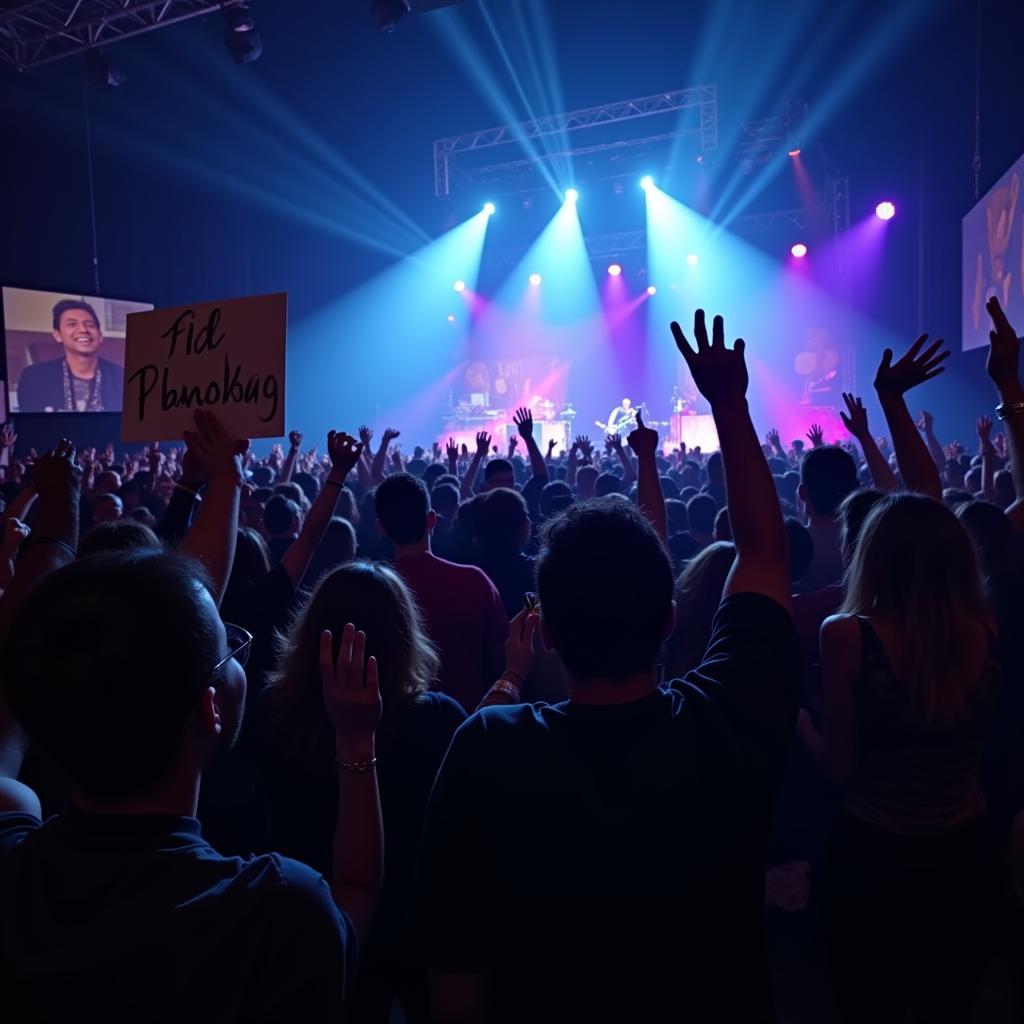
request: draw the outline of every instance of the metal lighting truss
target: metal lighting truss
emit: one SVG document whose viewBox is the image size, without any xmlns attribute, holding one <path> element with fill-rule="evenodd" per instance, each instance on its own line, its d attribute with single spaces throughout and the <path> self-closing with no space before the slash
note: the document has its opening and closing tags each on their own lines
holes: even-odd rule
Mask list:
<svg viewBox="0 0 1024 1024">
<path fill-rule="evenodd" d="M 224 0 L 11 0 L 0 8 L 0 59 L 21 71 L 56 61 L 93 48 L 216 12 L 233 4 Z"/>
<path fill-rule="evenodd" d="M 626 100 L 544 117 L 514 125 L 508 125 L 436 140 L 434 144 L 435 195 L 440 199 L 451 195 L 451 174 L 456 155 L 579 130 L 691 109 L 699 110 L 699 127 L 685 134 L 699 134 L 702 151 L 714 150 L 718 144 L 717 88 L 713 83 L 640 98 Z M 588 147 L 580 151 L 590 153 L 622 147 L 623 142 Z M 577 156 L 577 150 L 570 150 L 560 156 Z M 684 134 L 681 130 L 666 137 Z"/>
</svg>

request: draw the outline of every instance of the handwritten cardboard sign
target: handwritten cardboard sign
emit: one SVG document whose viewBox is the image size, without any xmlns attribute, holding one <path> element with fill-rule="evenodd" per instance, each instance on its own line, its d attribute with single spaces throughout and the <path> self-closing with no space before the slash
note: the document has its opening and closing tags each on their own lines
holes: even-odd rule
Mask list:
<svg viewBox="0 0 1024 1024">
<path fill-rule="evenodd" d="M 121 437 L 126 442 L 178 440 L 192 423 L 195 408 L 213 411 L 238 438 L 277 437 L 284 435 L 284 404 L 287 295 L 282 293 L 268 295 L 205 303 L 129 314 L 127 318 L 124 398 Z"/>
</svg>

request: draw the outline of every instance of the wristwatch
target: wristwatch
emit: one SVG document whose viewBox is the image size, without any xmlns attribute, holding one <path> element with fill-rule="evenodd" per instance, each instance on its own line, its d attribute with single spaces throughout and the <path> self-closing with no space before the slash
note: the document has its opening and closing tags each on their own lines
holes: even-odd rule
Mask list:
<svg viewBox="0 0 1024 1024">
<path fill-rule="evenodd" d="M 1007 417 L 1024 413 L 1024 401 L 1013 401 L 1015 402 L 1002 403 L 996 407 L 995 411 L 997 416 L 1000 420 L 1006 419 Z"/>
</svg>

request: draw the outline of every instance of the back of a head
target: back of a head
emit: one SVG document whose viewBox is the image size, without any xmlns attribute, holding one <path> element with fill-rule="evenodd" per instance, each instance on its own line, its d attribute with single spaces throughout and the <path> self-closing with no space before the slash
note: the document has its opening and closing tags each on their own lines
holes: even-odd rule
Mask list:
<svg viewBox="0 0 1024 1024">
<path fill-rule="evenodd" d="M 846 495 L 857 489 L 859 484 L 856 465 L 849 453 L 840 448 L 831 445 L 813 449 L 804 456 L 800 466 L 800 482 L 804 489 L 806 501 L 818 516 L 834 516 L 840 503 Z"/>
<path fill-rule="evenodd" d="M 986 501 L 975 500 L 961 505 L 956 509 L 956 514 L 971 536 L 977 548 L 983 572 L 988 579 L 1014 572 L 1017 566 L 1016 551 L 1016 538 L 1013 527 L 1005 513 L 996 505 Z"/>
<path fill-rule="evenodd" d="M 129 518 L 100 523 L 92 528 L 82 539 L 79 545 L 78 554 L 82 557 L 103 553 L 134 551 L 152 551 L 157 552 L 163 549 L 163 544 L 150 527 L 133 518 Z"/>
<path fill-rule="evenodd" d="M 427 533 L 427 521 L 430 508 L 430 495 L 422 480 L 405 473 L 399 473 L 387 478 L 377 487 L 375 495 L 375 513 L 387 535 L 395 545 L 409 545 L 421 542 Z"/>
<path fill-rule="evenodd" d="M 207 590 L 204 571 L 198 563 L 176 554 L 135 551 L 82 558 L 58 571 L 32 591 L 14 617 L 2 654 L 4 688 L 10 707 L 34 744 L 53 758 L 84 793 L 93 798 L 116 799 L 149 794 L 164 781 L 180 749 L 187 720 L 220 653 L 217 612 Z"/>
<path fill-rule="evenodd" d="M 577 472 L 576 482 L 578 494 L 582 497 L 592 497 L 600 471 L 595 467 L 591 465 L 586 465 L 579 468 Z"/>
<path fill-rule="evenodd" d="M 496 458 L 488 462 L 484 469 L 484 481 L 490 488 L 503 487 L 513 487 L 515 480 L 515 471 L 511 462 L 503 458 Z"/>
<path fill-rule="evenodd" d="M 275 485 L 274 490 L 275 494 L 282 495 L 296 503 L 301 510 L 305 496 L 302 489 L 295 481 L 289 481 L 284 483 L 279 483 Z"/>
<path fill-rule="evenodd" d="M 537 569 L 538 590 L 544 625 L 566 669 L 578 679 L 601 678 L 617 681 L 653 669 L 671 613 L 673 581 L 670 562 L 656 533 L 634 506 L 616 496 L 575 504 L 548 524 Z M 609 592 L 618 595 L 616 601 L 608 601 Z"/>
<path fill-rule="evenodd" d="M 297 472 L 293 475 L 292 482 L 298 486 L 309 503 L 312 504 L 316 499 L 319 493 L 320 485 L 316 477 L 309 473 L 305 472 Z"/>
<path fill-rule="evenodd" d="M 405 470 L 411 475 L 421 478 L 423 478 L 429 464 L 422 457 L 415 457 L 408 462 Z"/>
<path fill-rule="evenodd" d="M 547 520 L 559 514 L 574 503 L 575 499 L 572 490 L 564 480 L 553 480 L 543 487 L 540 498 L 540 511 L 543 519 Z"/>
<path fill-rule="evenodd" d="M 272 467 L 265 465 L 258 465 L 252 470 L 251 479 L 252 483 L 257 487 L 269 487 L 273 485 L 276 475 Z"/>
<path fill-rule="evenodd" d="M 599 498 L 604 497 L 610 494 L 622 493 L 622 480 L 612 472 L 602 472 L 596 479 L 594 487 L 594 496 Z"/>
<path fill-rule="evenodd" d="M 844 613 L 880 616 L 894 622 L 900 630 L 901 655 L 894 667 L 897 677 L 909 688 L 914 718 L 923 723 L 963 718 L 968 713 L 967 691 L 976 680 L 967 677 L 968 644 L 981 621 L 988 615 L 978 557 L 971 537 L 952 511 L 939 502 L 918 494 L 900 493 L 883 497 L 870 511 L 864 523 L 848 575 Z"/>
<path fill-rule="evenodd" d="M 475 515 L 475 533 L 485 551 L 496 552 L 508 552 L 520 550 L 528 535 L 529 517 L 526 502 L 518 492 L 505 488 L 497 488 L 486 494 L 480 502 Z"/>
<path fill-rule="evenodd" d="M 714 523 L 714 540 L 731 542 L 733 538 L 730 515 L 728 507 L 723 507 L 717 511 Z"/>
<path fill-rule="evenodd" d="M 717 504 L 713 498 L 706 494 L 698 494 L 687 502 L 687 515 L 691 534 L 695 532 L 709 534 L 713 533 L 715 520 L 718 510 Z"/>
<path fill-rule="evenodd" d="M 683 501 L 676 499 L 665 499 L 669 536 L 684 532 L 688 529 L 688 522 L 686 506 Z"/>
<path fill-rule="evenodd" d="M 661 475 L 660 480 L 662 493 L 665 500 L 676 500 L 679 496 L 679 488 L 675 480 L 667 475 Z"/>
<path fill-rule="evenodd" d="M 433 509 L 447 520 L 452 520 L 457 513 L 460 497 L 458 488 L 454 485 L 447 483 L 437 484 L 431 493 L 431 504 Z"/>
<path fill-rule="evenodd" d="M 264 509 L 263 518 L 264 524 L 268 532 L 272 535 L 283 535 L 296 528 L 298 519 L 301 514 L 301 509 L 296 502 L 281 494 L 275 494 L 267 503 Z"/>
<path fill-rule="evenodd" d="M 881 491 L 871 488 L 862 488 L 848 494 L 840 504 L 837 510 L 837 516 L 840 525 L 841 547 L 844 564 L 849 565 L 853 558 L 864 522 L 870 512 L 885 495 Z"/>
<path fill-rule="evenodd" d="M 440 463 L 432 463 L 427 466 L 422 475 L 424 481 L 428 488 L 432 490 L 438 479 L 447 474 L 447 470 L 445 466 Z"/>
<path fill-rule="evenodd" d="M 357 551 L 357 539 L 355 530 L 351 523 L 344 519 L 336 516 L 331 519 L 310 563 L 304 578 L 304 583 L 308 585 L 317 581 L 325 574 L 335 569 L 339 566 L 353 561 Z"/>
<path fill-rule="evenodd" d="M 974 500 L 974 496 L 968 491 L 962 488 L 956 487 L 946 487 L 942 493 L 943 502 L 950 508 L 955 511 L 958 507 Z"/>
<path fill-rule="evenodd" d="M 336 658 L 346 624 L 351 623 L 366 635 L 365 657 L 376 657 L 384 711 L 412 699 L 429 688 L 438 670 L 439 660 L 425 633 L 412 596 L 399 575 L 382 563 L 350 562 L 321 577 L 305 606 L 299 611 L 281 645 L 280 670 L 271 678 L 268 696 L 272 734 L 277 745 L 295 760 L 309 765 L 329 763 L 333 753 L 333 732 L 324 710 L 319 664 L 320 637 L 325 630 L 331 630 Z"/>
<path fill-rule="evenodd" d="M 707 546 L 687 562 L 676 583 L 675 589 L 676 611 L 676 625 L 666 645 L 666 677 L 673 678 L 681 676 L 699 664 L 707 647 L 714 618 L 719 606 L 727 577 L 735 559 L 736 549 L 730 542 L 716 542 Z"/>
</svg>

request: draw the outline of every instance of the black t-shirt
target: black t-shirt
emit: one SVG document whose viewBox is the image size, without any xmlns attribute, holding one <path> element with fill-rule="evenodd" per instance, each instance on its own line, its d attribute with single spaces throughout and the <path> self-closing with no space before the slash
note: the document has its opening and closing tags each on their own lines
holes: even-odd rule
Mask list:
<svg viewBox="0 0 1024 1024">
<path fill-rule="evenodd" d="M 325 881 L 307 866 L 274 854 L 243 859 L 222 857 L 203 840 L 198 820 L 189 817 L 96 815 L 71 807 L 43 823 L 29 814 L 0 813 L 0 991 L 5 1018 L 13 1020 L 262 1021 L 338 1020 L 348 979 L 353 976 L 357 942 L 347 917 L 336 909 Z"/>
<path fill-rule="evenodd" d="M 763 849 L 770 810 L 783 773 L 797 709 L 800 657 L 795 627 L 786 611 L 765 596 L 743 593 L 724 600 L 718 612 L 706 658 L 695 671 L 637 702 L 610 707 L 562 703 L 488 708 L 472 716 L 456 733 L 435 785 L 428 812 L 417 914 L 418 947 L 430 968 L 453 973 L 492 973 L 490 1020 L 603 1019 L 773 1020 L 762 940 Z"/>
</svg>

